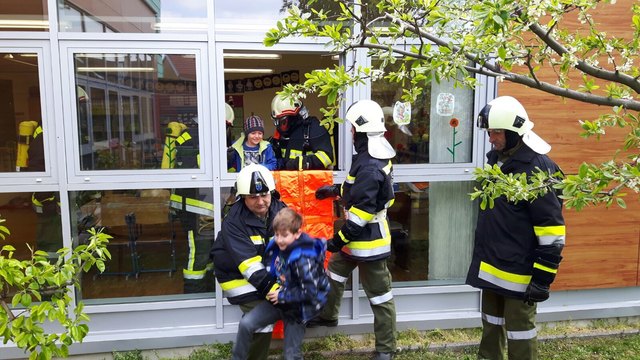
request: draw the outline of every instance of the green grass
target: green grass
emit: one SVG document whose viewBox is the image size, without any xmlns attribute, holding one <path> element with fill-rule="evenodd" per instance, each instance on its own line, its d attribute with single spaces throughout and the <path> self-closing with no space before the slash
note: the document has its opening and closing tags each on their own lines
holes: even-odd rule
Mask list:
<svg viewBox="0 0 640 360">
<path fill-rule="evenodd" d="M 551 324 L 539 324 L 539 358 L 558 360 L 640 360 L 640 336 L 637 332 L 640 327 L 640 319 L 615 319 L 613 320 L 598 320 L 590 322 L 566 322 Z M 455 329 L 422 331 L 410 330 L 399 332 L 397 338 L 398 347 L 402 350 L 396 355 L 395 360 L 455 360 L 476 359 L 477 346 L 481 333 L 481 328 L 472 329 Z M 322 338 L 310 339 L 302 345 L 306 360 L 361 360 L 370 359 L 374 346 L 374 338 L 372 334 L 355 337 L 337 333 Z M 169 358 L 157 356 L 144 356 L 138 351 L 114 353 L 114 360 L 207 360 L 230 359 L 231 344 L 213 344 L 198 348 L 190 353 L 188 357 L 179 357 Z M 280 358 L 281 350 L 272 349 L 272 359 Z"/>
</svg>

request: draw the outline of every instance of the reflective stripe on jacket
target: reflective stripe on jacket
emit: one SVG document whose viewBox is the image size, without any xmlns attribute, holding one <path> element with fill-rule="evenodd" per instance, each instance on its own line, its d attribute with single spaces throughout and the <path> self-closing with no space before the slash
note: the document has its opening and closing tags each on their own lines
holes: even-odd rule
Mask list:
<svg viewBox="0 0 640 360">
<path fill-rule="evenodd" d="M 391 237 L 386 210 L 393 205 L 394 201 L 393 181 L 392 176 L 393 168 L 390 160 L 382 160 L 371 157 L 366 149 L 367 144 L 355 144 L 358 153 L 355 157 L 346 180 L 342 185 L 341 192 L 347 214 L 347 220 L 362 228 L 358 236 L 350 239 L 347 230 L 348 224 L 343 225 L 338 234 L 346 244 L 341 250 L 346 257 L 356 260 L 371 261 L 389 257 L 391 249 Z"/>
<path fill-rule="evenodd" d="M 285 162 L 290 159 L 299 158 L 299 165 L 297 170 L 318 170 L 331 169 L 334 161 L 334 153 L 331 141 L 331 137 L 325 127 L 321 125 L 319 121 L 316 117 L 310 116 L 295 128 L 291 132 L 288 139 L 284 139 L 280 140 L 281 146 L 281 154 L 276 155 Z M 305 131 L 309 135 L 305 145 Z M 284 169 L 284 164 L 279 164 L 279 169 Z"/>
<path fill-rule="evenodd" d="M 211 253 L 214 264 L 215 275 L 230 303 L 235 304 L 247 303 L 254 300 L 263 299 L 276 283 L 275 278 L 268 273 L 263 257 L 268 239 L 274 235 L 271 222 L 276 213 L 287 205 L 272 196 L 271 204 L 266 222 L 259 219 L 246 207 L 242 199 L 233 204 L 229 212 L 223 220 L 222 228 L 215 241 Z"/>
</svg>

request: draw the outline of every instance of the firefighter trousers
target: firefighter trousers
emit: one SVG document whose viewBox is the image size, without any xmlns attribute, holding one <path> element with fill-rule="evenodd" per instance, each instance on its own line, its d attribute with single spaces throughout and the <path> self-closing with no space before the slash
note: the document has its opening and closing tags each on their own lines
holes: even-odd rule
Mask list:
<svg viewBox="0 0 640 360">
<path fill-rule="evenodd" d="M 196 229 L 187 231 L 188 249 L 186 263 L 183 269 L 184 293 L 193 293 L 210 292 L 214 291 L 213 266 L 209 259 L 209 255 L 213 238 L 213 232 L 203 232 L 198 234 Z"/>
<path fill-rule="evenodd" d="M 268 358 L 273 328 L 273 323 L 267 327 L 261 329 L 255 332 L 252 339 L 247 360 L 267 360 Z M 259 304 L 267 300 L 257 300 L 244 304 L 240 304 L 239 306 L 243 314 L 247 314 L 255 307 Z"/>
<path fill-rule="evenodd" d="M 503 360 L 506 340 L 508 359 L 513 360 L 537 360 L 537 332 L 535 324 L 536 304 L 529 305 L 521 299 L 506 297 L 489 290 L 483 289 L 482 294 L 482 317 L 483 331 L 478 354 L 478 359 Z"/>
<path fill-rule="evenodd" d="M 359 275 L 365 292 L 369 300 L 374 317 L 374 330 L 376 342 L 376 351 L 386 353 L 393 353 L 396 349 L 396 314 L 395 305 L 391 289 L 391 275 L 387 266 L 387 259 L 366 262 L 362 261 L 354 261 L 346 258 L 339 252 L 332 254 L 329 260 L 328 269 L 331 287 L 327 303 L 319 317 L 328 320 L 337 320 L 341 302 L 347 280 L 354 269 L 359 267 Z"/>
</svg>

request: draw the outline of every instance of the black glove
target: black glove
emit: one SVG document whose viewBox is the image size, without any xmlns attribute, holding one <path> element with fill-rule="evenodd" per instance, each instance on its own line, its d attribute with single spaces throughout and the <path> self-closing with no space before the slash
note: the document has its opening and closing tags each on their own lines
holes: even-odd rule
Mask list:
<svg viewBox="0 0 640 360">
<path fill-rule="evenodd" d="M 282 156 L 281 144 L 280 140 L 270 137 L 270 138 L 266 140 L 272 145 L 272 149 L 274 150 L 275 156 L 279 160 Z"/>
<path fill-rule="evenodd" d="M 327 241 L 327 251 L 334 253 L 339 252 L 341 249 L 345 244 L 344 242 L 334 237 L 334 238 L 331 239 Z"/>
<path fill-rule="evenodd" d="M 536 251 L 536 256 L 532 271 L 532 278 L 525 292 L 524 297 L 525 302 L 531 305 L 536 302 L 541 302 L 548 299 L 550 286 L 553 282 L 562 257 L 559 253 L 559 249 L 555 249 L 554 247 L 542 247 Z M 554 254 L 548 251 L 554 251 Z"/>
<path fill-rule="evenodd" d="M 533 281 L 531 281 L 526 290 L 524 296 L 524 300 L 527 304 L 531 306 L 535 303 L 539 302 L 543 302 L 549 298 L 549 287 L 544 285 L 539 284 Z"/>
<path fill-rule="evenodd" d="M 288 170 L 299 170 L 299 159 L 297 156 L 296 158 L 290 159 L 287 160 L 285 164 L 285 169 Z"/>
<path fill-rule="evenodd" d="M 322 186 L 316 190 L 315 195 L 316 198 L 320 200 L 330 197 L 335 197 L 340 196 L 340 185 L 336 184 L 332 185 L 328 185 Z"/>
</svg>

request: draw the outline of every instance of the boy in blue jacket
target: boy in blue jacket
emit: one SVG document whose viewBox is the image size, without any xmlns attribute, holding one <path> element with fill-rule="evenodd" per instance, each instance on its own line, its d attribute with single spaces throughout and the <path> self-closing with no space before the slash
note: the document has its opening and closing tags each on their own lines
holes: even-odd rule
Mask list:
<svg viewBox="0 0 640 360">
<path fill-rule="evenodd" d="M 301 346 L 305 331 L 305 324 L 319 313 L 326 302 L 329 289 L 329 281 L 324 268 L 326 245 L 323 239 L 314 238 L 301 231 L 302 216 L 290 208 L 282 208 L 273 220 L 274 237 L 267 246 L 265 254 L 270 260 L 270 270 L 277 278 L 281 286 L 267 295 L 269 302 L 262 303 L 243 316 L 240 322 L 233 353 L 233 360 L 246 360 L 253 332 L 282 319 L 284 323 L 284 360 L 302 359 Z"/>
</svg>

